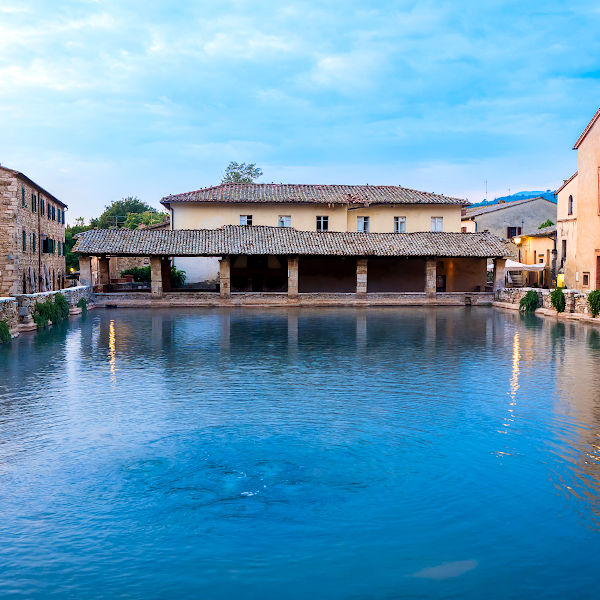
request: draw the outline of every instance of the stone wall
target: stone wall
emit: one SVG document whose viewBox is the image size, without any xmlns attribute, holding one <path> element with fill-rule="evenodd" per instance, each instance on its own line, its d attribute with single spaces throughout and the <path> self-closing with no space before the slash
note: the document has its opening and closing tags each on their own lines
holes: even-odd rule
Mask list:
<svg viewBox="0 0 600 600">
<path fill-rule="evenodd" d="M 64 237 L 64 226 L 58 216 L 58 211 L 64 208 L 46 195 L 42 190 L 16 174 L 0 167 L 0 296 L 22 294 L 26 291 L 30 293 L 41 289 L 40 277 L 48 270 L 50 289 L 59 289 L 64 286 L 65 266 L 65 259 L 63 255 Z M 42 252 L 42 240 L 46 237 L 55 241 L 55 249 L 53 253 Z M 23 231 L 25 235 L 25 249 L 23 245 Z M 60 241 L 61 253 L 57 252 Z M 50 217 L 48 217 L 48 207 L 50 207 Z"/>
<path fill-rule="evenodd" d="M 15 336 L 18 332 L 18 306 L 15 298 L 4 297 L 0 297 L 0 321 L 6 321 L 11 332 Z"/>
<path fill-rule="evenodd" d="M 552 311 L 556 312 L 551 303 L 551 290 L 538 288 L 505 288 L 497 291 L 494 299 L 496 303 L 513 306 L 518 309 L 521 299 L 528 291 L 533 290 L 537 292 L 540 303 L 539 307 L 547 311 Z M 591 317 L 589 306 L 587 299 L 588 294 L 575 289 L 563 289 L 566 307 L 563 314 L 568 314 L 586 316 Z"/>
<path fill-rule="evenodd" d="M 15 296 L 18 307 L 19 323 L 28 326 L 32 323 L 33 314 L 35 310 L 35 305 L 39 302 L 44 302 L 60 293 L 65 297 L 71 309 L 76 308 L 77 304 L 81 298 L 85 298 L 90 303 L 93 297 L 91 287 L 87 286 L 75 286 L 77 287 L 68 288 L 56 291 L 34 293 L 32 294 L 22 294 Z"/>
</svg>

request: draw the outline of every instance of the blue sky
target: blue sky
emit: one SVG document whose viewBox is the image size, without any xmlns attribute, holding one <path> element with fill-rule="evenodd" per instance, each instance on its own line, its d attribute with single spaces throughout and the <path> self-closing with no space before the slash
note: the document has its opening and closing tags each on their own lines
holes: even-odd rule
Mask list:
<svg viewBox="0 0 600 600">
<path fill-rule="evenodd" d="M 524 189 L 553 189 L 576 169 L 576 155 L 571 146 L 600 104 L 600 4 L 586 1 L 480 1 L 313 2 L 105 0 L 55 1 L 0 0 L 0 163 L 24 172 L 70 205 L 69 217 L 97 215 L 106 203 L 133 194 L 156 206 L 162 196 L 218 183 L 228 161 L 256 162 L 264 171 L 262 182 L 396 184 L 480 201 L 483 197 L 487 178 L 490 197 Z"/>
</svg>

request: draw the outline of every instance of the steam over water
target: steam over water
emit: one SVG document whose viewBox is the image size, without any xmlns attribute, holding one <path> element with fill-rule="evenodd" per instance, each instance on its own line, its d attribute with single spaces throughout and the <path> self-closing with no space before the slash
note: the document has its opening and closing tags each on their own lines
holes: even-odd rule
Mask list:
<svg viewBox="0 0 600 600">
<path fill-rule="evenodd" d="M 0 598 L 299 598 L 558 598 L 598 598 L 600 586 L 600 329 L 481 308 L 254 310 L 100 310 L 37 335 L 25 335 L 0 348 Z"/>
</svg>

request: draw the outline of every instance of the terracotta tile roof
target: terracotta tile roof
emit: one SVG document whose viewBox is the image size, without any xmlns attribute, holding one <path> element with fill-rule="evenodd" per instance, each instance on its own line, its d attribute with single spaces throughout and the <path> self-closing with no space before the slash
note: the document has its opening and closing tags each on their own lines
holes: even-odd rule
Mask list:
<svg viewBox="0 0 600 600">
<path fill-rule="evenodd" d="M 513 237 L 512 239 L 516 238 L 527 237 L 549 237 L 555 235 L 557 231 L 557 225 L 545 227 L 544 228 L 538 229 L 533 232 L 525 234 L 521 234 Z"/>
<path fill-rule="evenodd" d="M 581 144 L 600 116 L 600 107 L 596 112 L 575 143 L 573 149 L 578 149 Z"/>
<path fill-rule="evenodd" d="M 331 232 L 300 231 L 292 228 L 259 226 L 225 226 L 218 229 L 190 230 L 132 230 L 124 229 L 90 230 L 80 234 L 74 251 L 81 254 L 94 255 L 165 256 L 215 256 L 235 254 L 258 255 L 272 255 L 383 256 L 498 257 L 508 255 L 505 242 L 490 233 L 462 233 L 426 232 L 399 234 L 395 233 Z"/>
<path fill-rule="evenodd" d="M 542 197 L 536 197 L 534 198 L 528 198 L 506 202 L 499 203 L 486 206 L 481 206 L 470 208 L 466 208 L 462 217 L 463 220 L 484 214 L 517 206 L 537 200 L 543 200 L 553 204 L 555 203 Z"/>
<path fill-rule="evenodd" d="M 239 203 L 296 203 L 348 205 L 359 204 L 440 204 L 463 205 L 466 200 L 395 186 L 343 185 L 309 185 L 253 183 L 249 184 L 223 184 L 194 191 L 165 197 L 161 201 L 166 207 L 172 203 L 191 202 Z"/>
<path fill-rule="evenodd" d="M 0 169 L 9 172 L 25 181 L 30 185 L 35 188 L 40 192 L 51 199 L 58 204 L 65 208 L 69 208 L 66 204 L 57 198 L 21 172 L 0 165 Z"/>
<path fill-rule="evenodd" d="M 555 195 L 557 195 L 563 189 L 578 175 L 578 171 L 577 170 L 574 174 L 564 181 L 562 185 L 556 190 Z"/>
</svg>

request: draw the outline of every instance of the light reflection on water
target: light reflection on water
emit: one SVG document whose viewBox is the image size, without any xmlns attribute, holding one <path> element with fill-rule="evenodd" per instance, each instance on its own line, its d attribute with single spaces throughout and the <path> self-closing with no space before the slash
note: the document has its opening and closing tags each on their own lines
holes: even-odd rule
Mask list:
<svg viewBox="0 0 600 600">
<path fill-rule="evenodd" d="M 32 597 L 143 598 L 198 595 L 213 598 L 354 598 L 431 597 L 492 598 L 590 598 L 596 595 L 600 516 L 600 336 L 594 328 L 485 309 L 407 309 L 99 311 L 0 348 L 0 593 Z"/>
</svg>

